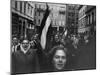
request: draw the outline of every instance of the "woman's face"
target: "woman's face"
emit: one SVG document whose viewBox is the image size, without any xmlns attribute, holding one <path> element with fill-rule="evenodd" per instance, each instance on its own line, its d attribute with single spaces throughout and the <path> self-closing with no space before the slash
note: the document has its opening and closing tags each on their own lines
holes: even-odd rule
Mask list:
<svg viewBox="0 0 100 75">
<path fill-rule="evenodd" d="M 66 60 L 66 55 L 64 51 L 65 50 L 60 50 L 60 49 L 56 51 L 54 55 L 53 60 L 54 67 L 58 70 L 62 70 L 65 66 L 67 59 Z"/>
</svg>

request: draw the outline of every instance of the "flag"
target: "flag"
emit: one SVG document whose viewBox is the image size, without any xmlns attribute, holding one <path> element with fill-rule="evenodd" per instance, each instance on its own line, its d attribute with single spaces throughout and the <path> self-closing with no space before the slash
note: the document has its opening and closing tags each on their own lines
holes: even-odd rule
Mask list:
<svg viewBox="0 0 100 75">
<path fill-rule="evenodd" d="M 48 30 L 49 27 L 51 22 L 49 15 L 46 21 L 45 25 L 42 31 L 41 40 L 41 45 L 43 49 L 45 49 L 46 43 L 46 37 Z"/>
<path fill-rule="evenodd" d="M 43 19 L 41 23 L 41 25 L 40 34 L 41 32 L 40 36 L 41 34 L 40 38 L 40 42 L 42 49 L 45 49 L 46 43 L 46 38 L 49 26 L 50 26 L 51 20 L 49 14 L 50 12 L 48 7 L 48 5 Z"/>
</svg>

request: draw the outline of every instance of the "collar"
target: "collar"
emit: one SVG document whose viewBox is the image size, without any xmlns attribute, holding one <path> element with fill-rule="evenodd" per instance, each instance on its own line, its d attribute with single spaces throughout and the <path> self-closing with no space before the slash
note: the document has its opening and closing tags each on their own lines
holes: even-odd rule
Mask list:
<svg viewBox="0 0 100 75">
<path fill-rule="evenodd" d="M 22 52 L 25 54 L 29 51 L 30 47 L 30 44 L 27 50 L 24 50 L 23 46 L 22 48 L 22 43 L 20 46 Z"/>
</svg>

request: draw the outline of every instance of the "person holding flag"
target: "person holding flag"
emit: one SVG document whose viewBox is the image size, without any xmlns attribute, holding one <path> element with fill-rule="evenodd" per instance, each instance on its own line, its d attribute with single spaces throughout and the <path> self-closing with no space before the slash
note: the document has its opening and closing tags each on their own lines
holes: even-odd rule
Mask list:
<svg viewBox="0 0 100 75">
<path fill-rule="evenodd" d="M 48 69 L 48 53 L 45 51 L 48 51 L 48 47 L 47 49 L 48 45 L 48 40 L 47 42 L 48 38 L 47 40 L 48 31 L 51 23 L 50 14 L 50 12 L 48 4 L 46 2 L 46 7 L 47 7 L 45 11 L 44 16 L 41 23 L 40 28 L 39 40 L 35 40 L 37 41 L 37 45 L 36 45 L 38 50 L 37 51 L 39 61 L 40 67 L 40 71 L 42 72 L 46 72 Z M 49 43 L 49 45 L 50 45 L 50 44 Z"/>
<path fill-rule="evenodd" d="M 44 15 L 43 19 L 41 23 L 40 32 L 40 43 L 43 50 L 45 50 L 46 46 L 46 42 L 47 38 L 46 40 L 48 30 L 50 26 L 51 21 L 50 16 L 50 12 L 49 7 L 46 3 L 47 8 Z"/>
</svg>

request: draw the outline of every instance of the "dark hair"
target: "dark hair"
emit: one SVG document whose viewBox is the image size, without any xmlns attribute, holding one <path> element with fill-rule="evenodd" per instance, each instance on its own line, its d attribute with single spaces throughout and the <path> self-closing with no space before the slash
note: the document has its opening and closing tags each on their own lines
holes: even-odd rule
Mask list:
<svg viewBox="0 0 100 75">
<path fill-rule="evenodd" d="M 58 45 L 56 46 L 55 46 L 50 50 L 49 55 L 53 55 L 52 56 L 54 55 L 56 51 L 60 49 L 64 51 L 67 56 L 69 53 L 67 48 L 66 48 L 62 45 Z"/>
<path fill-rule="evenodd" d="M 55 54 L 56 51 L 60 49 L 63 50 L 65 50 L 63 51 L 67 54 L 68 53 L 68 49 L 66 48 L 62 45 L 56 45 L 58 46 L 54 46 L 50 51 L 49 54 Z"/>
<path fill-rule="evenodd" d="M 59 45 L 55 46 L 51 49 L 49 53 L 49 58 L 51 62 L 53 58 L 53 57 L 55 54 L 57 50 L 63 50 L 65 52 L 66 56 L 69 56 L 69 53 L 67 48 L 66 48 L 62 45 Z"/>
</svg>

